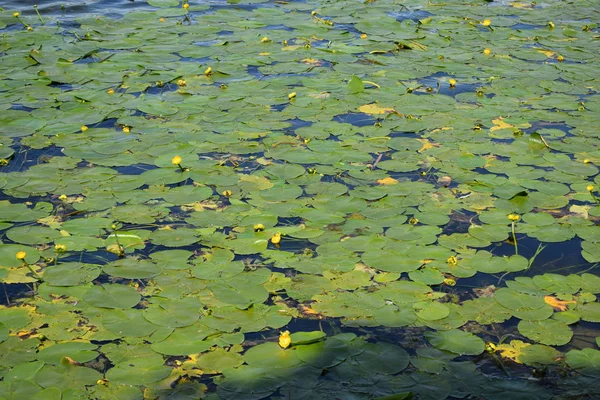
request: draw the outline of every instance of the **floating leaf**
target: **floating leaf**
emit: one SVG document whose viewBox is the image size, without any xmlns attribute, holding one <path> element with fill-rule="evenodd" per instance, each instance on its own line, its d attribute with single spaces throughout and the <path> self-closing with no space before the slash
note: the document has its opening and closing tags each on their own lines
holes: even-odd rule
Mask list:
<svg viewBox="0 0 600 400">
<path fill-rule="evenodd" d="M 573 333 L 571 329 L 565 323 L 550 319 L 549 320 L 535 321 L 520 321 L 518 325 L 519 332 L 523 335 L 536 342 L 549 345 L 565 345 L 571 340 Z"/>
<path fill-rule="evenodd" d="M 425 336 L 432 345 L 440 349 L 463 355 L 477 355 L 482 353 L 484 349 L 484 341 L 471 333 L 460 330 L 454 329 L 448 331 L 426 332 Z"/>
<path fill-rule="evenodd" d="M 555 311 L 564 311 L 568 310 L 569 304 L 576 304 L 576 301 L 567 301 L 559 300 L 557 297 L 553 296 L 544 296 L 544 301 L 548 304 L 552 306 Z"/>
<path fill-rule="evenodd" d="M 350 94 L 354 94 L 359 93 L 364 91 L 364 84 L 362 80 L 358 77 L 354 75 L 353 75 L 349 81 L 348 86 L 348 91 Z"/>
<path fill-rule="evenodd" d="M 139 293 L 132 287 L 115 284 L 107 284 L 103 285 L 93 285 L 83 298 L 86 302 L 95 307 L 108 308 L 120 308 L 124 309 L 134 307 L 140 301 L 141 297 Z"/>
<path fill-rule="evenodd" d="M 358 111 L 359 111 L 366 114 L 375 115 L 379 115 L 388 114 L 392 113 L 397 114 L 397 112 L 394 108 L 384 107 L 380 107 L 376 104 L 367 104 L 362 106 L 358 107 Z"/>
</svg>

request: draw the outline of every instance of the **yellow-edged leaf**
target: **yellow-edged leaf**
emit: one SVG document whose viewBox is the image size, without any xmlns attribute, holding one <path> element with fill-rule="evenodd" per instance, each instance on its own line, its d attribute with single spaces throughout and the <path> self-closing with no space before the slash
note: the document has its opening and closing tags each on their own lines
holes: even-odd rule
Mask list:
<svg viewBox="0 0 600 400">
<path fill-rule="evenodd" d="M 495 351 L 500 353 L 503 358 L 507 358 L 512 360 L 518 363 L 522 363 L 519 358 L 522 354 L 524 349 L 531 345 L 519 340 L 514 340 L 509 343 L 500 344 L 496 347 Z"/>
<path fill-rule="evenodd" d="M 377 182 L 378 184 L 383 185 L 394 185 L 398 183 L 398 180 L 395 179 L 390 177 L 385 177 L 387 178 L 378 179 Z"/>
<path fill-rule="evenodd" d="M 391 113 L 397 113 L 397 112 L 394 108 L 380 107 L 376 104 L 372 103 L 373 104 L 367 104 L 359 107 L 359 111 L 367 114 L 374 115 L 379 115 Z"/>
<path fill-rule="evenodd" d="M 504 122 L 502 117 L 498 117 L 498 118 L 491 121 L 496 125 L 490 128 L 490 132 L 493 132 L 497 130 L 506 129 L 510 129 L 514 128 L 514 125 L 509 124 L 505 122 Z"/>
<path fill-rule="evenodd" d="M 555 311 L 566 311 L 568 308 L 568 304 L 576 304 L 576 301 L 567 301 L 559 300 L 557 297 L 553 296 L 544 296 L 544 301 L 548 304 L 552 306 Z"/>
<path fill-rule="evenodd" d="M 423 152 L 434 147 L 438 147 L 440 146 L 438 143 L 432 142 L 427 139 L 415 139 L 420 142 L 421 142 L 423 146 L 418 150 L 419 153 Z"/>
</svg>

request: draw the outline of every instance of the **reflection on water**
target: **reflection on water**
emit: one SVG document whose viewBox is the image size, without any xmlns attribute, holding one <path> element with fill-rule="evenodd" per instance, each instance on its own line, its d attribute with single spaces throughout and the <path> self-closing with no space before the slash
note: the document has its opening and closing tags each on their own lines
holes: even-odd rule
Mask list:
<svg viewBox="0 0 600 400">
<path fill-rule="evenodd" d="M 3 8 L 10 10 L 14 9 L 19 11 L 24 15 L 35 15 L 34 5 L 37 4 L 38 10 L 43 17 L 49 15 L 54 17 L 67 18 L 71 18 L 86 14 L 100 14 L 112 17 L 117 17 L 121 16 L 125 13 L 133 10 L 154 9 L 144 1 L 120 0 L 78 1 L 66 1 L 10 0 L 2 1 Z"/>
</svg>

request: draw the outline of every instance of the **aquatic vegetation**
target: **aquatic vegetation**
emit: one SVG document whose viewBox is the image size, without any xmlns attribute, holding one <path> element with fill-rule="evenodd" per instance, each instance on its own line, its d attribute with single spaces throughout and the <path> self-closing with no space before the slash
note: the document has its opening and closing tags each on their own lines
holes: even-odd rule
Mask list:
<svg viewBox="0 0 600 400">
<path fill-rule="evenodd" d="M 43 8 L 0 11 L 0 278 L 5 294 L 0 312 L 0 398 L 196 399 L 335 398 L 346 392 L 359 399 L 472 397 L 495 399 L 508 392 L 531 400 L 598 394 L 600 261 L 598 116 L 600 111 L 597 84 L 598 26 L 588 20 L 596 4 L 587 0 L 565 8 L 564 2 L 419 1 L 404 5 L 389 0 L 323 2 L 233 1 L 204 3 L 173 0 L 136 1 L 123 16 L 47 14 Z"/>
</svg>

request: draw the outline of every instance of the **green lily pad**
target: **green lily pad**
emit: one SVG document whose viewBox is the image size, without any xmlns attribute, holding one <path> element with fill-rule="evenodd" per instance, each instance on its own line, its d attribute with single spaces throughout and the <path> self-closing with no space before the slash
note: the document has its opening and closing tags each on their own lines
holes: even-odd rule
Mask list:
<svg viewBox="0 0 600 400">
<path fill-rule="evenodd" d="M 94 265 L 68 262 L 53 266 L 44 270 L 44 281 L 53 286 L 75 286 L 90 282 L 97 278 L 100 274 L 101 271 L 98 265 Z"/>
<path fill-rule="evenodd" d="M 170 328 L 183 327 L 190 325 L 197 321 L 201 315 L 199 313 L 201 305 L 197 299 L 191 298 L 185 298 L 180 300 L 162 301 L 156 304 L 152 304 L 145 309 L 143 313 L 144 317 L 150 322 L 156 325 Z"/>
<path fill-rule="evenodd" d="M 581 370 L 585 374 L 589 375 L 593 374 L 597 374 L 600 369 L 600 351 L 595 349 L 587 348 L 580 350 L 571 350 L 565 354 L 565 359 L 566 363 L 572 368 Z"/>
<path fill-rule="evenodd" d="M 571 340 L 573 333 L 567 324 L 556 320 L 548 319 L 549 320 L 535 321 L 519 321 L 518 328 L 520 333 L 525 336 L 536 342 L 548 345 L 565 345 Z"/>
<path fill-rule="evenodd" d="M 407 352 L 403 349 L 395 345 L 384 343 L 378 343 L 374 344 L 370 343 L 365 343 L 362 347 L 363 352 L 353 357 L 365 369 L 376 373 L 387 374 L 395 374 L 405 369 L 409 363 L 409 357 Z"/>
<path fill-rule="evenodd" d="M 439 320 L 448 316 L 450 312 L 447 306 L 441 303 L 432 301 L 423 301 L 421 302 L 417 302 L 412 305 L 416 315 L 421 319 L 428 321 L 432 321 Z"/>
<path fill-rule="evenodd" d="M 482 339 L 468 332 L 456 329 L 446 331 L 426 332 L 425 337 L 431 344 L 439 349 L 449 351 L 457 354 L 468 355 L 477 355 L 482 353 L 484 349 L 484 343 Z"/>
<path fill-rule="evenodd" d="M 115 284 L 106 284 L 104 285 L 95 285 L 84 295 L 83 299 L 89 304 L 95 307 L 106 308 L 116 308 L 125 309 L 133 307 L 138 304 L 141 298 L 140 294 L 132 287 Z"/>
<path fill-rule="evenodd" d="M 38 359 L 49 364 L 60 364 L 63 357 L 69 357 L 76 361 L 76 362 L 83 363 L 90 361 L 98 357 L 98 353 L 95 351 L 98 346 L 90 343 L 82 342 L 67 342 L 65 343 L 60 343 L 45 347 L 38 352 Z"/>
</svg>

